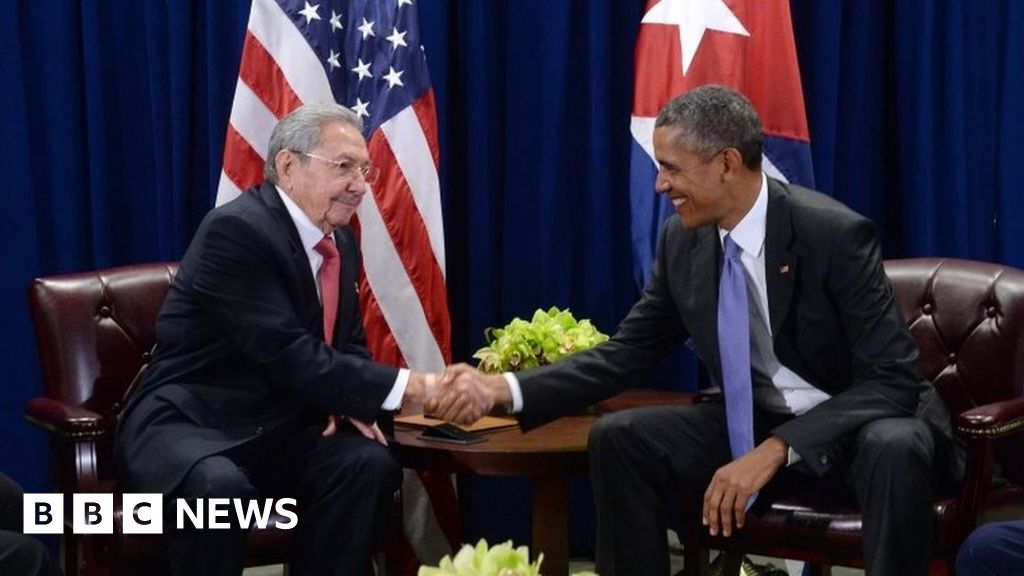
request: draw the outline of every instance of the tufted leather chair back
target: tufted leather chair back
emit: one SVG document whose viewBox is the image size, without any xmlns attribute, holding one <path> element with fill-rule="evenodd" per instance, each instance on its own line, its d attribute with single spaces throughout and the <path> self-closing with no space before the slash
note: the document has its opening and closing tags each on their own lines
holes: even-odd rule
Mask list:
<svg viewBox="0 0 1024 576">
<path fill-rule="evenodd" d="M 156 319 L 177 268 L 176 263 L 151 263 L 96 271 L 70 274 L 37 279 L 29 287 L 29 303 L 36 331 L 43 372 L 45 396 L 73 405 L 82 406 L 105 416 L 116 410 L 127 388 L 146 361 L 155 341 Z"/>
<path fill-rule="evenodd" d="M 83 490 L 94 483 L 111 481 L 116 475 L 113 464 L 113 430 L 127 390 L 149 358 L 155 339 L 156 319 L 177 268 L 176 263 L 149 263 L 109 269 L 40 278 L 29 284 L 28 297 L 42 367 L 44 396 L 68 407 L 78 407 L 102 417 L 96 427 L 105 432 L 97 435 L 93 445 L 92 474 L 87 476 L 59 465 L 55 467 L 57 488 L 64 491 Z"/>
<path fill-rule="evenodd" d="M 949 259 L 909 259 L 885 261 L 885 269 L 893 286 L 898 305 L 920 350 L 919 368 L 923 376 L 931 380 L 954 416 L 977 406 L 1020 396 L 1024 379 L 1024 272 L 999 264 Z M 1018 455 L 1008 454 L 1007 447 L 1012 441 L 1019 446 L 1019 440 L 1011 438 L 998 443 L 995 456 L 1007 476 L 1019 483 L 1024 479 L 1024 467 Z"/>
</svg>

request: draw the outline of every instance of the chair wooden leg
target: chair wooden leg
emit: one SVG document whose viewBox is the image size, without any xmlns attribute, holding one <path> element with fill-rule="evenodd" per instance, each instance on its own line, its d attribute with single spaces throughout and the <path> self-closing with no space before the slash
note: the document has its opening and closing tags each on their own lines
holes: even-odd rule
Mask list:
<svg viewBox="0 0 1024 576">
<path fill-rule="evenodd" d="M 78 576 L 81 571 L 80 561 L 81 559 L 81 552 L 79 546 L 81 539 L 73 535 L 65 534 L 60 537 L 60 562 L 64 568 L 64 574 L 67 576 Z"/>
<path fill-rule="evenodd" d="M 722 571 L 722 576 L 739 576 L 741 566 L 744 556 L 742 553 L 730 552 L 722 552 L 723 556 Z"/>
<path fill-rule="evenodd" d="M 686 535 L 684 530 L 683 539 L 683 554 L 684 562 L 682 576 L 707 576 L 709 571 L 709 551 L 700 545 L 698 539 Z"/>
<path fill-rule="evenodd" d="M 806 572 L 807 566 L 811 566 L 813 569 L 812 574 L 815 576 L 832 576 L 832 566 L 825 564 L 820 564 L 806 563 L 804 569 Z"/>
<path fill-rule="evenodd" d="M 820 576 L 832 576 L 832 566 L 823 564 L 824 565 L 820 565 Z"/>
</svg>

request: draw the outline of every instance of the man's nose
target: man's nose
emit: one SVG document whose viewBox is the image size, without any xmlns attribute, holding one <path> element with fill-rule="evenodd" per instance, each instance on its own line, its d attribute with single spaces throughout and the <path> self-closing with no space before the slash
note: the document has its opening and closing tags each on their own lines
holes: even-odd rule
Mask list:
<svg viewBox="0 0 1024 576">
<path fill-rule="evenodd" d="M 672 188 L 667 178 L 663 177 L 660 170 L 659 171 L 656 177 L 655 184 L 654 188 L 656 193 L 663 194 L 667 193 Z"/>
</svg>

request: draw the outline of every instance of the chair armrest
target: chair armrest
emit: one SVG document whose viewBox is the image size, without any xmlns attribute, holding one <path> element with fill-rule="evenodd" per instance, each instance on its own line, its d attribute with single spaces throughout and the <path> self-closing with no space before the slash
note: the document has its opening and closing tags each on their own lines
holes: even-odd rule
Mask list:
<svg viewBox="0 0 1024 576">
<path fill-rule="evenodd" d="M 956 429 L 958 433 L 969 438 L 999 438 L 1024 429 L 1024 397 L 996 402 L 979 406 L 961 413 L 956 420 Z"/>
<path fill-rule="evenodd" d="M 32 424 L 48 431 L 62 441 L 77 442 L 94 440 L 107 434 L 109 426 L 108 420 L 101 415 L 86 408 L 67 404 L 50 398 L 38 397 L 29 400 L 26 405 L 26 420 Z"/>
</svg>

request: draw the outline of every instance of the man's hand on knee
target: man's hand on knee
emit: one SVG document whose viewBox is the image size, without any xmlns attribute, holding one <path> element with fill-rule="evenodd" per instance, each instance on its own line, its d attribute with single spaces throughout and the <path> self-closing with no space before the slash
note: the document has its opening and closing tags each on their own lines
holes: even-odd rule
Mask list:
<svg viewBox="0 0 1024 576">
<path fill-rule="evenodd" d="M 348 420 L 356 430 L 365 437 L 370 440 L 376 441 L 384 446 L 388 445 L 385 437 L 375 422 L 368 424 L 356 419 L 347 417 L 343 415 L 329 415 L 326 426 L 321 433 L 322 437 L 327 437 L 331 436 L 337 432 L 342 420 Z"/>
<path fill-rule="evenodd" d="M 752 497 L 763 488 L 786 462 L 788 447 L 784 441 L 777 437 L 772 436 L 750 452 L 722 467 L 716 471 L 704 495 L 702 522 L 713 536 L 720 534 L 726 537 L 731 536 L 734 526 L 737 530 L 743 527 L 745 514 Z"/>
</svg>

